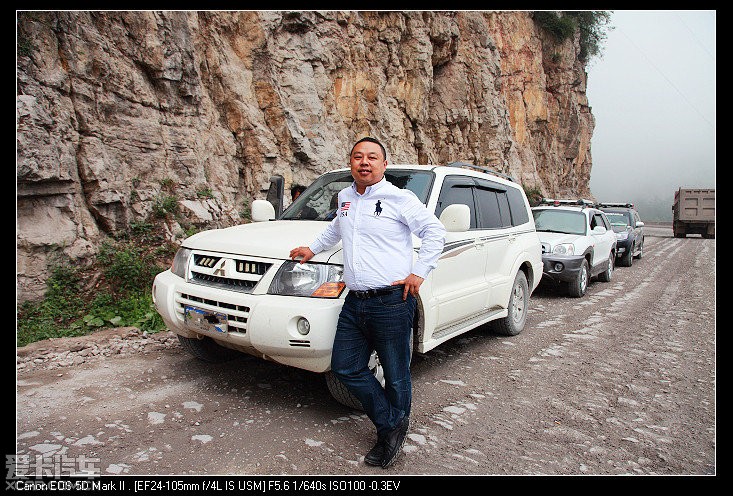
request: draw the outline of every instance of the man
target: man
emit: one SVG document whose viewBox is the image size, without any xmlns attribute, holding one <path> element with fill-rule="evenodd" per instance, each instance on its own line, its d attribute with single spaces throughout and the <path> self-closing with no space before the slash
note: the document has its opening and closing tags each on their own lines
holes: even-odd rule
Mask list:
<svg viewBox="0 0 733 496">
<path fill-rule="evenodd" d="M 410 368 L 412 324 L 416 306 L 416 297 L 423 281 L 436 265 L 444 244 L 445 228 L 411 191 L 398 188 L 384 178 L 387 165 L 386 150 L 377 139 L 366 137 L 356 142 L 349 155 L 353 183 L 338 193 L 338 214 L 321 234 L 308 246 L 297 247 L 290 252 L 290 257 L 304 263 L 315 255 L 341 241 L 343 245 L 344 281 L 349 290 L 339 317 L 332 354 L 331 370 L 358 400 L 377 429 L 377 442 L 365 457 L 365 463 L 386 468 L 392 465 L 402 449 L 408 429 L 412 395 Z M 385 383 L 384 389 L 367 366 L 373 349 L 377 352 L 384 371 Z M 417 260 L 413 263 L 412 233 L 422 240 Z"/>
</svg>

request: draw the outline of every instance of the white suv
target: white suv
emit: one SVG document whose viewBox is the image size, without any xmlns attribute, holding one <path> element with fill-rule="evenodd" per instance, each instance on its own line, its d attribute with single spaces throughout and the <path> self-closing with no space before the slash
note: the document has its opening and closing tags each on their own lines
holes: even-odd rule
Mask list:
<svg viewBox="0 0 733 496">
<path fill-rule="evenodd" d="M 330 373 L 330 360 L 337 320 L 346 292 L 342 279 L 343 267 L 341 243 L 317 255 L 304 265 L 288 259 L 292 247 L 309 244 L 335 214 L 334 196 L 353 181 L 349 168 L 325 173 L 310 185 L 276 220 L 275 205 L 282 205 L 282 179 L 275 181 L 267 200 L 255 200 L 252 205 L 252 223 L 201 232 L 184 240 L 170 269 L 157 275 L 153 285 L 153 300 L 168 328 L 177 334 L 184 349 L 204 361 L 220 361 L 242 352 L 290 366 L 325 374 L 329 390 L 339 402 L 360 409 L 360 405 Z M 467 164 L 454 163 L 447 166 L 390 165 L 385 178 L 398 187 L 411 189 L 443 223 L 448 231 L 442 257 L 420 288 L 413 337 L 413 350 L 423 353 L 456 336 L 490 321 L 498 334 L 517 335 L 525 325 L 530 296 L 542 277 L 541 248 L 530 207 L 522 187 L 506 176 Z M 376 376 L 382 378 L 377 355 L 373 355 L 372 368 Z M 416 255 L 420 240 L 414 237 Z"/>
<path fill-rule="evenodd" d="M 606 282 L 611 281 L 617 249 L 617 238 L 604 212 L 596 208 L 588 200 L 559 200 L 543 199 L 542 204 L 532 209 L 537 232 L 542 244 L 543 276 L 553 281 L 566 284 L 568 292 L 572 297 L 581 297 L 586 293 L 588 284 L 591 278 L 597 275 L 600 280 Z"/>
</svg>

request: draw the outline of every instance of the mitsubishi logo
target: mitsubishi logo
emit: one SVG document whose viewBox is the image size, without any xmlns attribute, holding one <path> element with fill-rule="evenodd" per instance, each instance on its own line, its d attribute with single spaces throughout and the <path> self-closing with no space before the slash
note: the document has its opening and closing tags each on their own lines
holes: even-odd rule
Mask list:
<svg viewBox="0 0 733 496">
<path fill-rule="evenodd" d="M 222 277 L 226 277 L 225 266 L 226 259 L 222 259 L 221 260 L 216 269 L 214 270 L 213 275 Z"/>
</svg>

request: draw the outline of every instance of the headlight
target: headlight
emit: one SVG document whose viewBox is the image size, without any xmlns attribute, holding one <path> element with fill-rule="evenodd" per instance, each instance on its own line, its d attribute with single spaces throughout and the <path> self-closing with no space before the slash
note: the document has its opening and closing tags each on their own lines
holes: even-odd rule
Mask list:
<svg viewBox="0 0 733 496">
<path fill-rule="evenodd" d="M 286 261 L 279 269 L 270 286 L 268 294 L 330 298 L 338 298 L 345 287 L 343 280 L 343 267 L 329 264 L 301 263 L 297 261 Z"/>
<path fill-rule="evenodd" d="M 178 276 L 185 279 L 187 265 L 192 252 L 190 249 L 184 248 L 180 248 L 176 253 L 171 266 L 171 271 Z"/>
<path fill-rule="evenodd" d="M 625 231 L 617 233 L 617 239 L 620 240 L 626 240 L 628 236 L 628 231 Z"/>
<path fill-rule="evenodd" d="M 563 243 L 556 245 L 553 249 L 553 254 L 562 255 L 574 255 L 574 245 L 571 243 Z"/>
</svg>

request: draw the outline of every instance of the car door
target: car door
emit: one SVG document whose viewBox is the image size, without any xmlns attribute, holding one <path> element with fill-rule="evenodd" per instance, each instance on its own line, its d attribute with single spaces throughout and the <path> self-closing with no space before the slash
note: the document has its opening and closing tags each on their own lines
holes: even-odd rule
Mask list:
<svg viewBox="0 0 733 496">
<path fill-rule="evenodd" d="M 635 247 L 637 251 L 641 250 L 643 243 L 643 224 L 637 211 L 633 211 L 632 214 L 633 229 L 635 242 Z"/>
<path fill-rule="evenodd" d="M 616 235 L 612 229 L 610 223 L 601 211 L 593 211 L 590 215 L 590 221 L 591 235 L 594 241 L 593 259 L 592 263 L 594 267 L 606 262 L 609 258 L 613 245 L 616 240 Z M 597 226 L 601 226 L 605 228 L 605 232 L 600 234 L 592 230 Z"/>
<path fill-rule="evenodd" d="M 452 175 L 445 178 L 440 191 L 435 213 L 438 218 L 446 207 L 456 203 L 468 205 L 471 213 L 471 228 L 465 232 L 447 232 L 444 250 L 436 268 L 432 272 L 432 293 L 437 309 L 435 332 L 439 335 L 441 330 L 448 329 L 450 325 L 486 312 L 488 297 L 488 286 L 485 279 L 485 269 L 487 257 L 487 243 L 480 238 L 481 231 L 477 229 L 477 217 L 474 193 L 474 183 L 472 177 Z"/>
<path fill-rule="evenodd" d="M 514 258 L 509 246 L 516 241 L 516 234 L 512 233 L 509 205 L 505 186 L 488 180 L 476 179 L 476 186 L 474 192 L 478 216 L 477 223 L 477 231 L 479 236 L 476 243 L 481 245 L 484 252 L 484 275 L 487 287 L 487 301 L 486 308 L 491 309 L 500 308 L 506 308 L 507 302 L 503 300 L 502 286 L 513 283 L 514 274 L 510 271 Z"/>
</svg>

